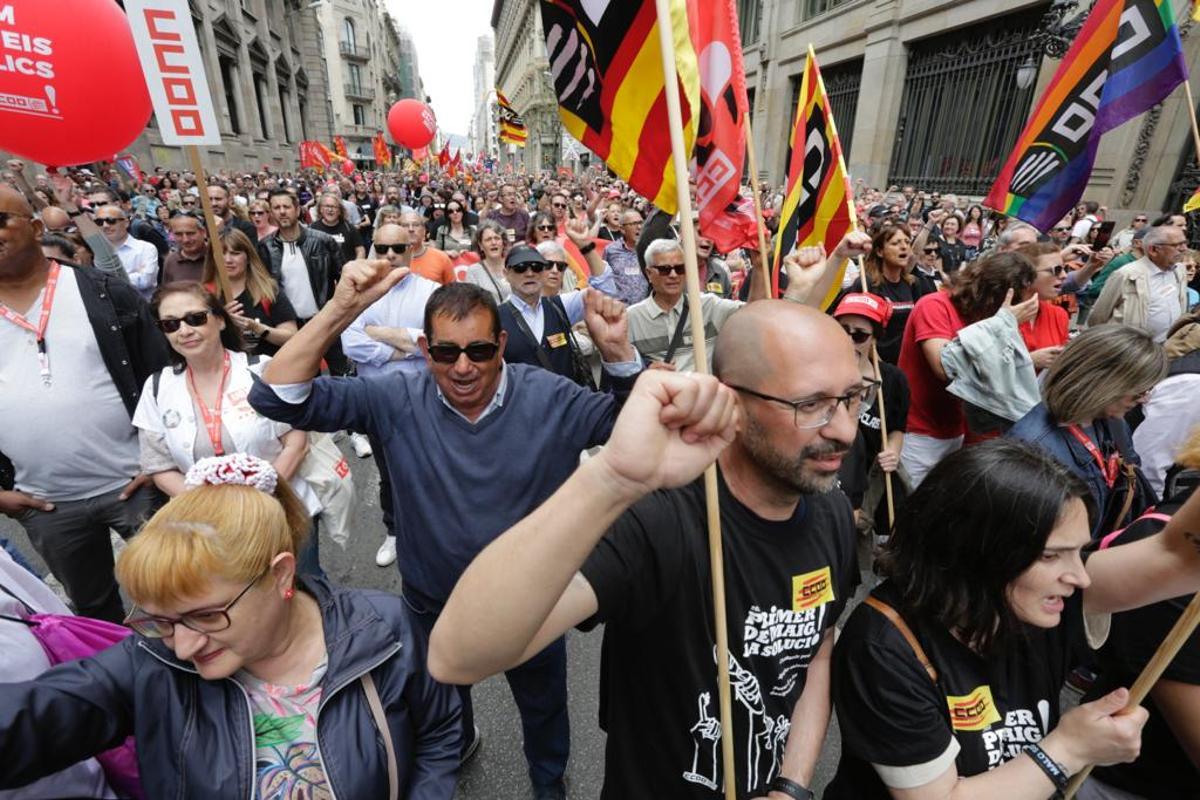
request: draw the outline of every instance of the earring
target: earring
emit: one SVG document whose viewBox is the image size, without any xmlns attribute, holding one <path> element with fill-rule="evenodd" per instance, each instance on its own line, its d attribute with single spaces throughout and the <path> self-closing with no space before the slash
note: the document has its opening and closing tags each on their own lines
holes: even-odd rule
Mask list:
<svg viewBox="0 0 1200 800">
<path fill-rule="evenodd" d="M 290 601 L 294 596 L 295 592 L 294 588 L 289 587 L 284 593 L 284 599 Z"/>
</svg>

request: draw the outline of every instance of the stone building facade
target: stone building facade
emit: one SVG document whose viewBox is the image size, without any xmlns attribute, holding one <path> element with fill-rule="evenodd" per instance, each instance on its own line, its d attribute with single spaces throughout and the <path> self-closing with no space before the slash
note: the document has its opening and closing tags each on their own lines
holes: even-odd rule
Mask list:
<svg viewBox="0 0 1200 800">
<path fill-rule="evenodd" d="M 531 173 L 556 169 L 561 161 L 563 128 L 557 114 L 557 103 L 549 68 L 538 0 L 495 0 L 491 21 L 495 37 L 495 70 L 496 86 L 503 92 L 523 119 L 528 130 L 528 139 L 524 149 L 501 144 L 501 163 L 520 163 Z"/>
</svg>

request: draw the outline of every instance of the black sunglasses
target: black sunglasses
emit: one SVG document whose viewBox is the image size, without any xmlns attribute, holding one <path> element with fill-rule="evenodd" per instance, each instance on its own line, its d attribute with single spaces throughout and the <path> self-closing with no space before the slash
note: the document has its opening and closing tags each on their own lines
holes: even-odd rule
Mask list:
<svg viewBox="0 0 1200 800">
<path fill-rule="evenodd" d="M 1053 228 L 1053 232 L 1064 232 L 1069 231 L 1072 229 L 1069 227 L 1058 226 Z"/>
<path fill-rule="evenodd" d="M 535 227 L 537 230 L 546 231 L 555 231 L 555 225 L 539 225 Z"/>
<path fill-rule="evenodd" d="M 925 248 L 923 252 L 927 255 L 931 255 L 940 254 L 940 249 L 936 247 L 929 248 Z"/>
<path fill-rule="evenodd" d="M 1057 265 L 1051 268 L 1038 270 L 1038 272 L 1048 272 L 1056 276 L 1062 276 L 1066 274 L 1067 268 L 1062 265 Z"/>
<path fill-rule="evenodd" d="M 865 331 L 858 329 L 851 328 L 846 326 L 842 326 L 843 329 L 855 344 L 862 344 L 866 342 L 872 337 L 873 333 L 869 331 Z"/>
<path fill-rule="evenodd" d="M 392 252 L 402 255 L 408 250 L 408 243 L 375 243 L 375 249 L 378 254 L 383 255 Z"/>
<path fill-rule="evenodd" d="M 682 264 L 669 264 L 667 265 L 652 265 L 652 268 L 656 270 L 660 276 L 665 277 L 673 273 L 681 276 L 685 274 L 687 268 Z"/>
<path fill-rule="evenodd" d="M 558 272 L 564 272 L 568 269 L 569 265 L 566 261 L 549 261 L 547 266 L 557 269 Z"/>
<path fill-rule="evenodd" d="M 567 204 L 561 203 L 552 203 L 552 207 L 555 208 L 564 208 L 564 209 L 568 207 Z"/>
<path fill-rule="evenodd" d="M 94 222 L 99 226 L 117 225 L 120 221 L 125 221 L 124 218 L 105 218 L 95 217 Z"/>
<path fill-rule="evenodd" d="M 529 262 L 510 266 L 508 269 L 517 274 L 524 274 L 526 271 L 531 270 L 535 273 L 541 273 L 548 265 L 541 262 Z"/>
<path fill-rule="evenodd" d="M 177 332 L 180 328 L 182 323 L 186 323 L 189 327 L 196 328 L 202 327 L 207 324 L 211 312 L 207 310 L 185 313 L 182 318 L 165 318 L 158 320 L 157 325 L 163 332 L 168 334 Z"/>
<path fill-rule="evenodd" d="M 14 212 L 0 212 L 0 228 L 5 228 L 12 219 L 17 218 L 21 218 L 30 219 L 31 217 L 25 214 Z"/>
<path fill-rule="evenodd" d="M 461 354 L 465 353 L 470 361 L 477 363 L 483 363 L 492 360 L 498 351 L 499 345 L 493 342 L 473 342 L 464 347 L 451 343 L 440 343 L 429 345 L 428 349 L 430 358 L 437 363 L 450 364 L 457 362 Z"/>
<path fill-rule="evenodd" d="M 460 213 L 464 210 L 459 207 L 451 207 L 447 209 L 448 213 Z"/>
</svg>

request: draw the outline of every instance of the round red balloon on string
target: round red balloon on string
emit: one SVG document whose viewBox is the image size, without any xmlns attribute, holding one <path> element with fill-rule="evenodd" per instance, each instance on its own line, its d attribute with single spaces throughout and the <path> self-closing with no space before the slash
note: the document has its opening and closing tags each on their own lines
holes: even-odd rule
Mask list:
<svg viewBox="0 0 1200 800">
<path fill-rule="evenodd" d="M 144 129 L 153 109 L 126 14 L 111 0 L 25 0 L 13 3 L 0 1 L 0 33 L 4 38 L 4 49 L 0 50 L 0 148 L 45 164 L 71 165 L 108 159 L 130 145 Z"/>
<path fill-rule="evenodd" d="M 408 98 L 396 102 L 389 111 L 387 120 L 389 132 L 395 142 L 410 149 L 416 149 L 428 145 L 433 139 L 436 132 L 436 120 L 432 110 L 426 104 L 414 99 Z"/>
</svg>

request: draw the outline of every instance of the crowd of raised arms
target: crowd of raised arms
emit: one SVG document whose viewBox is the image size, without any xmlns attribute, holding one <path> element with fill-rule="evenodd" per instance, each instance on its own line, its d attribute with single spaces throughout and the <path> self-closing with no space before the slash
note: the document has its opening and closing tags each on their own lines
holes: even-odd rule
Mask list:
<svg viewBox="0 0 1200 800">
<path fill-rule="evenodd" d="M 0 798 L 449 799 L 481 740 L 470 687 L 503 672 L 517 706 L 533 798 L 725 798 L 868 800 L 1040 800 L 1061 795 L 1072 775 L 1096 767 L 1076 796 L 1087 800 L 1200 799 L 1200 640 L 1192 637 L 1139 707 L 1127 691 L 1200 587 L 1200 322 L 1197 265 L 1184 214 L 1115 212 L 1086 201 L 1045 233 L 958 196 L 912 187 L 853 187 L 854 228 L 834 247 L 797 247 L 773 270 L 756 248 L 717 253 L 713 239 L 698 237 L 699 308 L 688 300 L 681 223 L 596 166 L 581 173 L 303 172 L 156 171 L 138 184 L 117 170 L 55 169 L 9 160 L 0 190 L 0 512 L 11 518 L 0 554 Z M 344 451 L 375 460 L 385 538 L 368 543 L 379 567 L 400 570 L 399 594 L 338 585 L 322 569 L 319 543 L 345 545 L 376 500 L 357 494 Z M 704 478 L 716 463 L 733 729 L 722 725 Z M 568 719 L 566 639 L 603 627 L 599 720 Z M 567 785 L 572 724 L 606 732 L 602 786 Z M 783 200 L 779 186 L 742 187 L 760 198 L 771 254 Z M 839 748 L 833 780 L 818 788 L 815 771 L 836 713 Z M 691 321 L 700 314 L 708 363 L 698 365 Z M 721 756 L 724 736 L 733 737 L 733 775 Z"/>
</svg>

